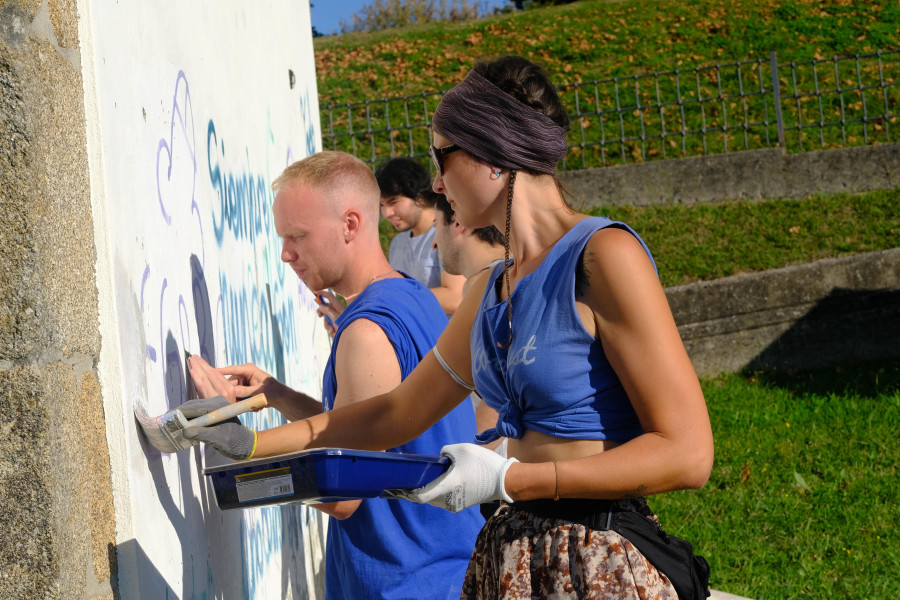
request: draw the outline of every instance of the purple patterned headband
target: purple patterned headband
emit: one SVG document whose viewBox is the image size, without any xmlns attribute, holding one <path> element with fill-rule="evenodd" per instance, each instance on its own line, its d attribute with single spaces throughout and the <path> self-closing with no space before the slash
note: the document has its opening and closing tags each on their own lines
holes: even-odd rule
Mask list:
<svg viewBox="0 0 900 600">
<path fill-rule="evenodd" d="M 447 138 L 481 161 L 507 169 L 523 169 L 531 172 L 553 174 L 557 164 L 567 153 L 566 130 L 545 115 L 508 94 L 472 69 L 464 79 L 445 94 L 434 113 L 432 126 L 434 131 Z"/>
</svg>

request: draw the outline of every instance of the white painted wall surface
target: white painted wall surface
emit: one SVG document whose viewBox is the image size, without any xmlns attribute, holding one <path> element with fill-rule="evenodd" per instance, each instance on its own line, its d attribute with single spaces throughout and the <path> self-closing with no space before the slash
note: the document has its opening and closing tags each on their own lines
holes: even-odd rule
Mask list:
<svg viewBox="0 0 900 600">
<path fill-rule="evenodd" d="M 150 415 L 159 415 L 181 404 L 190 393 L 183 352 L 199 353 L 217 365 L 253 362 L 295 388 L 319 398 L 328 340 L 315 315 L 314 298 L 280 261 L 280 243 L 272 224 L 270 183 L 287 164 L 315 152 L 321 145 L 308 0 L 200 1 L 78 0 L 95 229 L 102 343 L 100 362 L 116 510 L 119 589 L 123 598 L 315 598 L 320 587 L 323 522 L 317 511 L 298 506 L 220 512 L 203 474 L 200 448 L 173 454 L 159 454 L 144 439 L 133 416 L 134 405 L 142 402 Z M 273 409 L 243 420 L 257 429 L 280 422 Z"/>
</svg>

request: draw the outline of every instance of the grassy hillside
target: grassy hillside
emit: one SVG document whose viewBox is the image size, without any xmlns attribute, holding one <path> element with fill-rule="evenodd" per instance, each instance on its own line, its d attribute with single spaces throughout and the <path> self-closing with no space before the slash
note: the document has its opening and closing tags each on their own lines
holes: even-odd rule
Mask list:
<svg viewBox="0 0 900 600">
<path fill-rule="evenodd" d="M 315 43 L 320 106 L 446 89 L 462 78 L 477 57 L 515 52 L 542 63 L 558 84 L 765 57 L 775 49 L 781 62 L 870 53 L 899 47 L 900 2 L 871 3 L 858 0 L 697 0 L 677 3 L 658 0 L 629 0 L 618 2 L 584 0 L 565 6 L 535 9 L 463 23 L 440 23 L 378 32 L 316 38 Z M 728 203 L 717 206 L 617 209 L 608 215 L 626 221 L 645 236 L 659 259 L 661 277 L 670 285 L 897 246 L 898 192 L 781 203 Z M 394 232 L 387 226 L 382 228 L 385 246 Z"/>
<path fill-rule="evenodd" d="M 820 195 L 798 200 L 739 201 L 693 206 L 615 207 L 591 210 L 591 214 L 605 216 L 628 223 L 644 238 L 655 257 L 662 283 L 670 286 L 805 263 L 826 258 L 837 258 L 897 247 L 900 239 L 900 189 L 857 194 Z"/>
<path fill-rule="evenodd" d="M 446 89 L 462 78 L 477 57 L 516 53 L 542 64 L 557 85 L 628 75 L 765 57 L 771 50 L 778 51 L 780 61 L 800 60 L 872 53 L 899 47 L 900 2 L 859 0 L 694 0 L 675 2 L 660 0 L 630 0 L 622 1 L 584 0 L 563 6 L 534 9 L 462 23 L 441 23 L 375 32 L 323 37 L 314 39 L 320 106 Z"/>
<path fill-rule="evenodd" d="M 900 426 L 900 363 L 888 360 L 884 364 L 833 367 L 810 373 L 763 373 L 728 375 L 702 382 L 716 438 L 716 460 L 710 481 L 702 490 L 659 495 L 650 500 L 670 533 L 690 539 L 712 565 L 712 587 L 759 600 L 805 598 L 894 598 L 900 543 L 895 524 L 900 518 L 896 469 L 900 446 L 891 442 Z M 469 23 L 443 24 L 315 39 L 320 106 L 447 89 L 463 77 L 477 57 L 516 53 L 541 63 L 559 84 L 762 58 L 775 49 L 782 63 L 897 49 L 900 42 L 900 1 L 813 0 L 629 0 L 614 2 L 583 0 L 567 6 L 531 10 Z M 608 208 L 603 214 L 630 224 L 644 237 L 655 256 L 663 284 L 672 285 L 895 247 L 900 236 L 900 190 L 761 202 L 725 202 L 712 205 Z M 394 233 L 387 223 L 381 230 L 385 241 Z"/>
</svg>

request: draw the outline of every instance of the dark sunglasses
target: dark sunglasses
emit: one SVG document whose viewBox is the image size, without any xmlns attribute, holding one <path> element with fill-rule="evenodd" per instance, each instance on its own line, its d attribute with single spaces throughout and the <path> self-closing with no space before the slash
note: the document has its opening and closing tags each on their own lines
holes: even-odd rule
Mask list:
<svg viewBox="0 0 900 600">
<path fill-rule="evenodd" d="M 444 172 L 444 157 L 448 154 L 461 149 L 457 144 L 452 144 L 441 148 L 438 148 L 432 145 L 430 149 L 431 157 L 435 167 L 440 175 L 443 176 Z"/>
</svg>

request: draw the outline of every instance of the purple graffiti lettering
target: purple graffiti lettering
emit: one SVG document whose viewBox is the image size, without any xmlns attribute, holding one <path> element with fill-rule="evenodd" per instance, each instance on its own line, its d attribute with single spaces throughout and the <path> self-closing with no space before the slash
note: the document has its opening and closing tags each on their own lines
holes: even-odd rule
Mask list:
<svg viewBox="0 0 900 600">
<path fill-rule="evenodd" d="M 140 297 L 140 309 L 143 313 L 145 287 L 150 274 L 150 270 L 149 265 L 146 265 L 142 277 Z M 152 362 L 156 362 L 157 359 L 156 354 L 156 350 L 151 344 L 145 344 L 145 351 L 146 355 Z"/>
<path fill-rule="evenodd" d="M 164 278 L 161 286 L 159 308 L 159 316 L 160 348 L 165 349 L 164 340 L 163 313 L 163 310 L 165 291 L 168 285 L 166 277 Z M 167 386 L 164 386 L 166 397 L 166 406 L 171 409 L 172 407 L 168 393 Z M 165 372 L 163 375 L 165 381 Z M 165 370 L 165 363 L 164 365 L 164 372 Z"/>
<path fill-rule="evenodd" d="M 192 213 L 196 214 L 200 236 L 200 246 L 202 251 L 202 255 L 201 266 L 205 269 L 205 253 L 204 236 L 202 219 L 200 214 L 199 207 L 196 202 L 197 201 L 192 201 L 191 209 Z"/>
<path fill-rule="evenodd" d="M 158 199 L 162 215 L 167 225 L 172 225 L 172 218 L 165 206 L 160 178 L 160 155 L 165 151 L 168 161 L 166 169 L 166 181 L 171 181 L 173 166 L 173 154 L 175 147 L 175 126 L 177 122 L 189 156 L 191 167 L 191 197 L 192 207 L 195 202 L 194 195 L 196 176 L 195 135 L 193 128 L 193 122 L 192 107 L 188 83 L 184 71 L 179 71 L 176 79 L 175 90 L 173 95 L 172 116 L 169 139 L 160 139 L 157 150 L 157 189 Z"/>
<path fill-rule="evenodd" d="M 188 325 L 188 315 L 187 306 L 182 295 L 179 295 L 178 300 L 178 308 L 179 324 L 181 332 L 181 342 L 183 348 L 191 348 L 190 337 L 190 329 Z M 185 340 L 185 332 L 187 329 L 187 340 Z"/>
<path fill-rule="evenodd" d="M 144 292 L 146 283 L 150 275 L 150 271 L 149 264 L 147 264 L 144 271 L 142 275 L 141 291 L 140 306 L 142 312 L 143 310 Z"/>
</svg>

